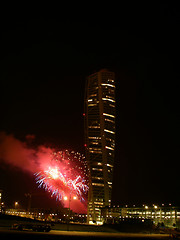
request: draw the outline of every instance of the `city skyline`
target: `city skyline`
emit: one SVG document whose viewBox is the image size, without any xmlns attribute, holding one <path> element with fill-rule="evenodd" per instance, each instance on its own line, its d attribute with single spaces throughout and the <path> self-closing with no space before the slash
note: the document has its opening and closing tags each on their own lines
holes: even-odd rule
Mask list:
<svg viewBox="0 0 180 240">
<path fill-rule="evenodd" d="M 40 145 L 53 146 L 63 149 L 69 149 L 84 153 L 84 98 L 85 80 L 87 76 L 105 67 L 116 74 L 116 132 L 116 144 L 112 196 L 112 204 L 116 204 L 166 203 L 179 204 L 179 170 L 178 166 L 179 152 L 179 64 L 179 35 L 177 29 L 179 29 L 179 9 L 171 4 L 163 4 L 149 5 L 145 3 L 143 12 L 136 6 L 121 6 L 117 20 L 110 20 L 104 17 L 102 21 L 92 22 L 85 21 L 63 22 L 56 17 L 42 18 L 4 18 L 2 22 L 1 69 L 1 97 L 0 106 L 1 112 L 0 131 L 9 134 L 13 134 L 15 138 L 35 148 Z M 40 191 L 35 184 L 33 177 L 11 166 L 1 162 L 0 171 L 0 187 L 3 191 L 4 200 L 10 204 L 23 198 L 24 193 Z M 53 201 L 45 197 L 44 204 Z M 22 186 L 15 189 L 14 186 Z"/>
</svg>

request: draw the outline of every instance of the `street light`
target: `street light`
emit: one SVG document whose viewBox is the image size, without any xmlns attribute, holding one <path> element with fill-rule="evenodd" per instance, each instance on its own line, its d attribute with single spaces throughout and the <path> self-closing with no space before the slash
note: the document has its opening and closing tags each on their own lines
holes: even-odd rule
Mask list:
<svg viewBox="0 0 180 240">
<path fill-rule="evenodd" d="M 70 215 L 70 209 L 71 197 L 71 193 L 70 191 L 69 200 L 69 204 L 68 217 L 67 228 L 67 232 L 69 229 Z M 67 201 L 68 199 L 67 195 L 66 197 L 65 195 L 64 200 Z M 73 196 L 73 200 L 77 200 L 77 197 L 75 196 Z"/>
<path fill-rule="evenodd" d="M 15 210 L 17 208 L 18 204 L 17 200 L 15 203 Z"/>
<path fill-rule="evenodd" d="M 68 198 L 66 195 L 64 198 L 65 201 L 69 199 Z"/>
</svg>

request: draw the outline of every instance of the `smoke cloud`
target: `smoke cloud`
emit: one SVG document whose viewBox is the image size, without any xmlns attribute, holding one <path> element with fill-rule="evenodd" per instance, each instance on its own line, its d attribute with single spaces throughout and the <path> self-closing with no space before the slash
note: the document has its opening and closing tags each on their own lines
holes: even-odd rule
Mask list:
<svg viewBox="0 0 180 240">
<path fill-rule="evenodd" d="M 42 146 L 40 146 L 36 149 L 30 148 L 26 142 L 23 142 L 17 139 L 12 135 L 8 135 L 4 132 L 0 132 L 0 161 L 15 167 L 17 167 L 24 171 L 24 170 L 33 173 L 37 171 L 38 171 L 41 166 L 42 162 L 44 163 L 48 161 L 50 155 L 53 151 L 52 149 Z M 29 138 L 33 139 L 36 137 L 33 135 L 27 135 L 27 139 L 29 140 Z"/>
</svg>

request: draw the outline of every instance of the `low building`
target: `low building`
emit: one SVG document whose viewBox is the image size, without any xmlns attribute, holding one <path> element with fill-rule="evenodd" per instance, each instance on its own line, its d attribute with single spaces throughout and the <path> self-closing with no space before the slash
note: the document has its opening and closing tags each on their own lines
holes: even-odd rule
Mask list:
<svg viewBox="0 0 180 240">
<path fill-rule="evenodd" d="M 145 218 L 146 219 L 152 220 L 155 225 L 162 224 L 170 227 L 175 226 L 180 227 L 180 208 L 178 207 L 173 206 L 169 205 L 165 206 L 164 204 L 160 206 L 155 205 L 151 206 L 147 206 L 145 205 L 142 207 L 113 207 L 108 207 L 104 208 L 101 210 L 101 214 L 102 222 L 107 223 L 118 223 L 124 219 L 131 219 L 129 218 L 136 219 L 142 219 L 143 222 Z"/>
</svg>

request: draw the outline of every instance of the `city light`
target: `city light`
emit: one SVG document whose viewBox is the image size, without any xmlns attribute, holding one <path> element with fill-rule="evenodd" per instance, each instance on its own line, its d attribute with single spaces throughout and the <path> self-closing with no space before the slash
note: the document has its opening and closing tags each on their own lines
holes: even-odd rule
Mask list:
<svg viewBox="0 0 180 240">
<path fill-rule="evenodd" d="M 16 201 L 15 200 L 14 206 L 15 204 L 15 208 L 17 208 L 19 203 Z"/>
<path fill-rule="evenodd" d="M 77 200 L 77 196 L 73 196 L 72 198 L 73 200 Z M 67 195 L 66 197 L 65 195 L 64 200 L 67 201 L 68 199 Z M 70 201 L 71 199 L 71 195 L 69 199 Z"/>
</svg>

